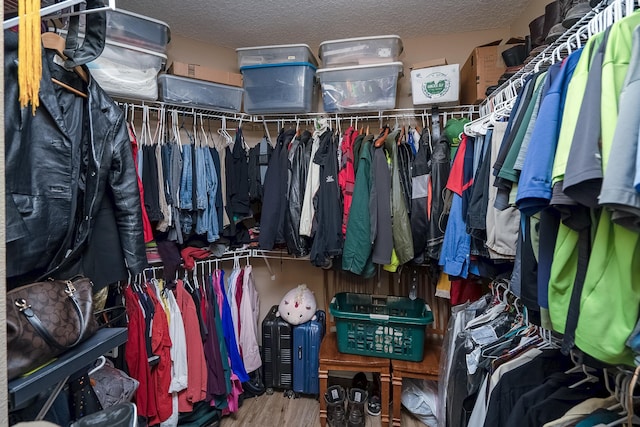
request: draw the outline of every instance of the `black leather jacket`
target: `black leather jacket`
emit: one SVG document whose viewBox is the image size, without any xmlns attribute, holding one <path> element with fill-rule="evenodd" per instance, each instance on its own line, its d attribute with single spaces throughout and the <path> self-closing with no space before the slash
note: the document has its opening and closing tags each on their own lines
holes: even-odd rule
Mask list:
<svg viewBox="0 0 640 427">
<path fill-rule="evenodd" d="M 309 252 L 309 245 L 308 238 L 299 234 L 302 207 L 306 186 L 306 182 L 310 161 L 312 140 L 310 131 L 304 131 L 300 137 L 295 139 L 289 151 L 288 171 L 289 175 L 289 181 L 285 217 L 284 233 L 289 253 L 297 257 L 306 256 Z"/>
<path fill-rule="evenodd" d="M 129 272 L 138 274 L 147 264 L 143 237 L 140 199 L 130 142 L 120 109 L 104 92 L 92 78 L 87 86 L 88 99 L 80 98 L 50 81 L 53 76 L 68 83 L 78 85 L 77 76 L 54 63 L 52 53 L 44 50 L 39 108 L 33 116 L 30 107 L 21 110 L 18 100 L 17 54 L 18 36 L 15 32 L 5 31 L 4 77 L 5 81 L 5 144 L 7 267 L 7 276 L 12 277 L 37 271 L 54 276 L 60 263 L 81 258 L 91 234 L 106 189 L 109 188 L 113 198 L 115 221 L 122 250 Z"/>
</svg>

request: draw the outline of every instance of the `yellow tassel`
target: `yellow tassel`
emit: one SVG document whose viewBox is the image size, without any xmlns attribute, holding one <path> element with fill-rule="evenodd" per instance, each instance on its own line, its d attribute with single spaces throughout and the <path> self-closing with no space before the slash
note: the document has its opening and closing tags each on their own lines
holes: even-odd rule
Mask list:
<svg viewBox="0 0 640 427">
<path fill-rule="evenodd" d="M 41 46 L 40 15 L 40 0 L 19 0 L 18 6 L 19 22 L 18 53 L 18 71 L 19 99 L 21 107 L 25 108 L 30 102 L 34 116 L 39 103 L 39 90 L 42 73 Z"/>
</svg>

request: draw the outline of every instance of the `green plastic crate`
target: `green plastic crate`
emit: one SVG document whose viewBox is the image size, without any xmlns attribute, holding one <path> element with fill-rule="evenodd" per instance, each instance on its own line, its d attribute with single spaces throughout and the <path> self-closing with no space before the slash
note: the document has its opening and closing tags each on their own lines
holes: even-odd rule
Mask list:
<svg viewBox="0 0 640 427">
<path fill-rule="evenodd" d="M 404 297 L 370 295 L 343 292 L 335 295 L 330 304 L 329 310 L 334 317 L 337 330 L 338 350 L 342 353 L 354 354 L 401 360 L 418 361 L 423 360 L 425 334 L 427 325 L 433 322 L 433 314 L 423 299 L 412 300 Z"/>
</svg>

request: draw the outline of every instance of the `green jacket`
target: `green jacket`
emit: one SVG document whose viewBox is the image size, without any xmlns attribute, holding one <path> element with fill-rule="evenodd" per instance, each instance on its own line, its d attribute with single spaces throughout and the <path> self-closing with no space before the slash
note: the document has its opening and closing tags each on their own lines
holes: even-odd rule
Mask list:
<svg viewBox="0 0 640 427">
<path fill-rule="evenodd" d="M 346 235 L 343 249 L 342 266 L 344 270 L 368 277 L 373 276 L 375 270 L 371 258 L 372 247 L 371 230 L 371 214 L 369 204 L 370 196 L 372 189 L 371 171 L 372 157 L 372 145 L 373 135 L 369 135 L 363 142 L 360 151 L 353 193 L 352 202 L 348 218 Z"/>
</svg>

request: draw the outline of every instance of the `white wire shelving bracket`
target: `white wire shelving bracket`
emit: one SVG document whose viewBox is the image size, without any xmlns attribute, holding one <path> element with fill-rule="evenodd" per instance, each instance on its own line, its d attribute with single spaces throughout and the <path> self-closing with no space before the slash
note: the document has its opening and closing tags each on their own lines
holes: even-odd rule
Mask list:
<svg viewBox="0 0 640 427">
<path fill-rule="evenodd" d="M 164 112 L 166 113 L 177 112 L 182 115 L 195 115 L 202 116 L 213 119 L 225 119 L 230 121 L 243 122 L 252 122 L 253 117 L 247 114 L 238 112 L 231 112 L 209 108 L 205 108 L 192 105 L 170 103 L 158 101 L 148 101 L 122 98 L 118 97 L 116 101 L 122 108 L 137 109 L 145 109 L 159 113 Z"/>
<path fill-rule="evenodd" d="M 115 10 L 116 8 L 115 0 L 108 0 L 108 5 L 99 8 L 87 9 L 77 12 L 61 14 L 59 13 L 64 10 L 85 2 L 85 0 L 66 0 L 55 3 L 40 8 L 40 17 L 51 17 L 58 18 L 78 14 L 87 14 L 107 10 Z M 19 17 L 17 16 L 12 18 L 8 19 L 3 22 L 3 29 L 11 28 L 18 25 Z"/>
</svg>

